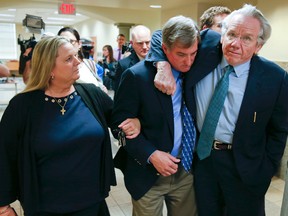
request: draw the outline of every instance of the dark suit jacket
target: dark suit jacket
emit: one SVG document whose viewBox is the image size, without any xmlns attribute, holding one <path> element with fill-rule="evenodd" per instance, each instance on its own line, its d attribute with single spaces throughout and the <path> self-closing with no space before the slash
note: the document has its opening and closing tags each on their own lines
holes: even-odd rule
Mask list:
<svg viewBox="0 0 288 216">
<path fill-rule="evenodd" d="M 141 122 L 141 132 L 135 139 L 126 139 L 126 144 L 125 149 L 128 153 L 126 168 L 124 171 L 124 177 L 126 188 L 135 200 L 137 200 L 143 196 L 154 184 L 158 177 L 156 169 L 152 165 L 147 163 L 149 157 L 155 150 L 159 150 L 167 152 L 171 151 L 173 147 L 174 126 L 173 117 L 173 112 L 171 96 L 164 94 L 156 89 L 153 82 L 156 71 L 156 69 L 151 63 L 142 61 L 128 69 L 123 73 L 120 85 L 114 101 L 114 107 L 112 117 L 112 128 L 116 128 L 121 122 L 127 118 L 137 117 Z"/>
<path fill-rule="evenodd" d="M 234 133 L 233 138 L 233 152 L 238 172 L 243 182 L 254 192 L 262 196 L 266 193 L 273 176 L 277 171 L 286 144 L 288 128 L 288 77 L 286 72 L 276 64 L 256 55 L 252 57 L 251 62 L 248 80 Z M 185 85 L 185 99 L 188 107 L 195 119 L 196 115 L 196 110 L 194 94 L 195 84 L 213 70 L 220 62 L 222 58 L 222 48 L 220 42 L 220 35 L 212 30 L 205 30 L 201 32 L 202 43 L 199 46 L 197 57 L 190 71 L 186 76 Z M 163 54 L 159 49 L 154 51 L 153 44 L 159 47 L 159 41 L 161 41 L 161 34 L 157 32 L 156 37 L 152 37 L 152 42 L 151 50 L 152 54 L 148 54 L 148 61 L 164 60 Z M 257 113 L 256 122 L 253 121 L 254 113 Z"/>
<path fill-rule="evenodd" d="M 126 69 L 131 67 L 140 61 L 135 51 L 132 51 L 130 55 L 127 57 L 123 59 L 119 60 L 117 65 L 115 77 L 114 84 L 115 87 L 114 98 L 116 94 L 120 83 L 121 77 L 123 73 Z"/>
</svg>

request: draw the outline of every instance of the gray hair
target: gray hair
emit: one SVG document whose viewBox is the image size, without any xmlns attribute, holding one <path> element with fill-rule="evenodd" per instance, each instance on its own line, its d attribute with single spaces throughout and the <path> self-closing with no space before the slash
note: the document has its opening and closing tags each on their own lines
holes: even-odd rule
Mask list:
<svg viewBox="0 0 288 216">
<path fill-rule="evenodd" d="M 179 44 L 183 47 L 187 48 L 191 46 L 196 42 L 200 43 L 200 33 L 198 28 L 195 24 L 195 22 L 190 18 L 186 17 L 179 15 L 181 16 L 176 16 L 169 19 L 164 25 L 162 29 L 162 41 L 167 47 L 167 48 L 171 49 L 175 43 Z"/>
<path fill-rule="evenodd" d="M 264 45 L 270 37 L 272 29 L 271 30 L 271 26 L 268 21 L 264 16 L 261 11 L 256 8 L 256 7 L 249 4 L 245 4 L 242 8 L 239 9 L 234 11 L 223 20 L 222 25 L 222 35 L 223 35 L 227 32 L 229 25 L 230 20 L 236 15 L 241 15 L 249 17 L 252 17 L 256 19 L 260 22 L 260 30 L 258 36 L 257 43 L 260 45 Z"/>
</svg>

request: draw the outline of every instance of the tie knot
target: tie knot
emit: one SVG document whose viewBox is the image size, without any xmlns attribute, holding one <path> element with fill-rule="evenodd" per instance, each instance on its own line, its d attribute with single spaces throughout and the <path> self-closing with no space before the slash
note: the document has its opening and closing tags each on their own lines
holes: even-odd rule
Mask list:
<svg viewBox="0 0 288 216">
<path fill-rule="evenodd" d="M 225 73 L 228 73 L 229 74 L 234 71 L 234 67 L 230 65 L 227 65 L 225 68 Z"/>
<path fill-rule="evenodd" d="M 179 72 L 178 80 L 179 79 L 183 79 L 184 77 L 184 73 L 183 72 Z"/>
<path fill-rule="evenodd" d="M 184 73 L 180 72 L 179 73 L 179 74 L 176 80 L 176 82 L 181 82 L 181 84 L 182 84 L 184 76 Z"/>
</svg>

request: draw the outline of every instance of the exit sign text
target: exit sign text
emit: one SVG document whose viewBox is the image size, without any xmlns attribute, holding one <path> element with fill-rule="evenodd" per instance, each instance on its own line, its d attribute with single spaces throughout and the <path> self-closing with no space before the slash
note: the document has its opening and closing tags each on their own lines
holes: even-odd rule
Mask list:
<svg viewBox="0 0 288 216">
<path fill-rule="evenodd" d="M 76 13 L 76 8 L 74 4 L 68 3 L 61 3 L 58 8 L 58 13 L 60 14 L 64 14 L 75 15 Z"/>
</svg>

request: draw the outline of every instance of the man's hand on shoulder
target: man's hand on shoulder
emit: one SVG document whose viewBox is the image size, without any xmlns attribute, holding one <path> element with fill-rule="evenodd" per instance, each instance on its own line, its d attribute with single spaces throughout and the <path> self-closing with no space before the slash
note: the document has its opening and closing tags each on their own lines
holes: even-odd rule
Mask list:
<svg viewBox="0 0 288 216">
<path fill-rule="evenodd" d="M 154 84 L 157 89 L 164 93 L 168 95 L 172 95 L 175 93 L 176 89 L 176 82 L 173 76 L 170 64 L 168 62 L 164 61 L 160 61 L 156 63 L 157 73 L 154 79 Z"/>
</svg>

